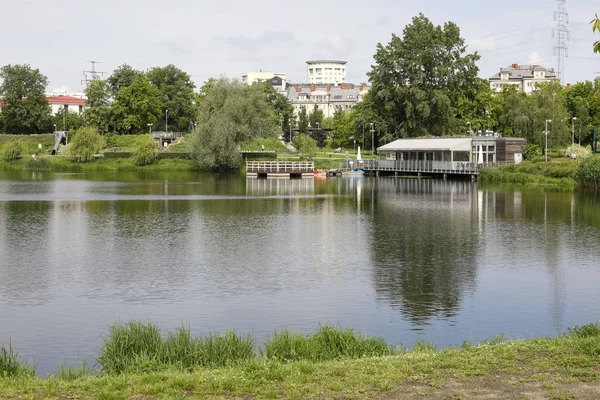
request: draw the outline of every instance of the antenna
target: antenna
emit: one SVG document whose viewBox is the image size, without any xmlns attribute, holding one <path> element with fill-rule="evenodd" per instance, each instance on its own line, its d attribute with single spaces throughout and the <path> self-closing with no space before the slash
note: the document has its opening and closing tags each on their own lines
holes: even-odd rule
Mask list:
<svg viewBox="0 0 600 400">
<path fill-rule="evenodd" d="M 83 74 L 84 78 L 81 82 L 83 86 L 84 83 L 86 88 L 87 88 L 92 80 L 97 79 L 105 74 L 105 72 L 100 71 L 96 71 L 96 64 L 101 64 L 101 62 L 97 61 L 87 61 L 87 63 L 91 64 L 91 70 L 87 71 L 83 71 Z M 91 74 L 90 78 L 87 74 Z"/>
<path fill-rule="evenodd" d="M 566 41 L 570 41 L 570 33 L 566 25 L 569 23 L 569 15 L 565 7 L 566 0 L 557 0 L 557 9 L 554 13 L 554 19 L 557 23 L 556 27 L 552 30 L 552 37 L 557 39 L 557 43 L 554 47 L 554 53 L 557 57 L 557 76 L 562 85 L 564 79 L 564 66 L 565 58 L 568 57 L 568 49 L 566 45 Z"/>
</svg>

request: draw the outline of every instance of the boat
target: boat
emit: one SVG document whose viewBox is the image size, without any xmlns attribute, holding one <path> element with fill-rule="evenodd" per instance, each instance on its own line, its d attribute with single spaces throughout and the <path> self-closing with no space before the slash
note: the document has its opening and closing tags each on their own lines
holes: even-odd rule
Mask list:
<svg viewBox="0 0 600 400">
<path fill-rule="evenodd" d="M 350 177 L 355 176 L 355 177 L 364 175 L 364 171 L 360 169 L 358 170 L 354 170 L 342 171 L 342 176 L 348 176 Z"/>
<path fill-rule="evenodd" d="M 324 169 L 318 170 L 320 169 L 315 169 L 314 172 L 314 177 L 317 178 L 327 178 L 328 174 L 328 170 Z"/>
</svg>

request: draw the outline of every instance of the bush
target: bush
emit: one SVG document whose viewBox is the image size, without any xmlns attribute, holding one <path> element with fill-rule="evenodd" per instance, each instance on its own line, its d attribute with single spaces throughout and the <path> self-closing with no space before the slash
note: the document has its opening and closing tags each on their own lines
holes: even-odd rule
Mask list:
<svg viewBox="0 0 600 400">
<path fill-rule="evenodd" d="M 588 157 L 592 155 L 592 151 L 590 148 L 578 145 L 579 144 L 572 144 L 574 145 L 568 147 L 565 151 L 565 156 L 571 158 L 574 153 L 579 161 L 580 160 L 581 160 Z"/>
<path fill-rule="evenodd" d="M 534 158 L 542 155 L 542 152 L 541 147 L 535 144 L 529 143 L 525 145 L 524 158 L 526 160 L 531 160 Z"/>
<path fill-rule="evenodd" d="M 277 153 L 273 152 L 251 151 L 243 151 L 241 153 L 244 160 L 276 160 L 277 158 Z"/>
<path fill-rule="evenodd" d="M 0 154 L 0 158 L 5 161 L 13 161 L 21 158 L 24 149 L 23 143 L 19 140 L 15 141 L 7 142 L 1 149 Z"/>
<path fill-rule="evenodd" d="M 117 152 L 107 151 L 103 153 L 103 157 L 106 158 L 117 159 L 130 158 L 134 157 L 132 152 Z"/>
<path fill-rule="evenodd" d="M 98 131 L 94 128 L 83 128 L 77 131 L 74 136 L 69 145 L 65 147 L 65 153 L 72 161 L 84 163 L 93 160 L 95 155 L 100 152 L 101 149 L 105 147 L 106 139 L 98 134 Z"/>
<path fill-rule="evenodd" d="M 575 174 L 575 180 L 582 185 L 589 188 L 593 188 L 597 191 L 600 186 L 600 157 L 596 156 L 590 156 L 592 157 L 584 158 L 579 164 L 577 170 Z"/>
<path fill-rule="evenodd" d="M 301 154 L 311 157 L 315 155 L 317 151 L 317 145 L 316 141 L 309 136 L 305 134 L 301 134 L 296 136 L 293 141 L 294 147 L 296 147 Z"/>
<path fill-rule="evenodd" d="M 133 145 L 133 152 L 134 162 L 138 165 L 142 166 L 152 164 L 156 158 L 158 151 L 157 146 L 155 142 L 150 135 L 139 135 Z"/>
<path fill-rule="evenodd" d="M 576 326 L 568 329 L 569 335 L 580 338 L 596 337 L 600 337 L 600 322 L 595 324 L 590 324 L 582 326 Z"/>
</svg>

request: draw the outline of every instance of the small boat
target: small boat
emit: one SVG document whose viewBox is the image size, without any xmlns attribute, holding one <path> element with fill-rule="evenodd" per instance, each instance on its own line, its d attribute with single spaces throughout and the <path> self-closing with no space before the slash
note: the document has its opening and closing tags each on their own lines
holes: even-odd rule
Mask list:
<svg viewBox="0 0 600 400">
<path fill-rule="evenodd" d="M 316 169 L 315 171 L 314 169 L 314 176 L 318 178 L 326 178 L 328 175 L 328 170 L 324 169 L 320 170 Z"/>
<path fill-rule="evenodd" d="M 342 176 L 362 176 L 364 175 L 364 171 L 359 169 L 360 170 L 356 170 L 342 171 Z"/>
</svg>

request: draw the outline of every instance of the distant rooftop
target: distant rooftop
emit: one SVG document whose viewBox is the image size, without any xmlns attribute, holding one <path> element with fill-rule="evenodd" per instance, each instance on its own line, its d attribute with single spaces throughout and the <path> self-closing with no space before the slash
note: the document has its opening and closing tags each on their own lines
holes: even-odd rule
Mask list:
<svg viewBox="0 0 600 400">
<path fill-rule="evenodd" d="M 305 62 L 310 65 L 313 64 L 329 63 L 342 64 L 347 64 L 347 61 L 339 60 L 310 60 Z"/>
<path fill-rule="evenodd" d="M 509 79 L 513 79 L 534 78 L 534 71 L 546 71 L 545 77 L 548 79 L 557 78 L 554 68 L 546 68 L 541 65 L 534 64 L 532 65 L 525 65 L 513 64 L 509 66 L 504 68 L 500 68 L 500 71 L 491 77 L 490 80 L 500 80 L 503 73 L 509 73 Z"/>
</svg>

